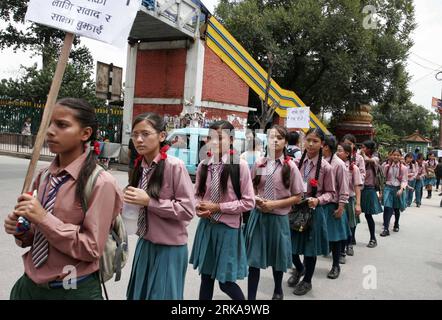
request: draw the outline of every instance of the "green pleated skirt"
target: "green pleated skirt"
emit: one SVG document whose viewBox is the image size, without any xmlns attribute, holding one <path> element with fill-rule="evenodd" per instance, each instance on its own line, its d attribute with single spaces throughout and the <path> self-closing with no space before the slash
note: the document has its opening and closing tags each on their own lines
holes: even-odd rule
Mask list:
<svg viewBox="0 0 442 320">
<path fill-rule="evenodd" d="M 246 253 L 244 235 L 241 229 L 232 228 L 222 223 L 212 223 L 207 219 L 203 218 L 199 221 L 190 258 L 190 263 L 193 264 L 193 268 L 198 270 L 200 274 L 210 275 L 212 279 L 215 279 L 222 283 L 227 282 L 234 282 L 239 279 L 247 277 L 248 270 Z"/>
<path fill-rule="evenodd" d="M 366 214 L 376 215 L 383 212 L 383 209 L 380 201 L 376 191 L 374 187 L 370 187 L 364 186 L 364 188 L 361 192 L 361 211 Z"/>
<path fill-rule="evenodd" d="M 251 213 L 245 232 L 246 249 L 248 265 L 256 268 L 265 269 L 270 266 L 276 270 L 284 272 L 292 266 L 292 256 L 291 239 L 288 216 L 286 215 L 279 215 L 267 213 L 262 213 L 259 209 L 255 209 Z"/>
<path fill-rule="evenodd" d="M 187 268 L 188 250 L 187 245 L 181 245 L 175 246 L 155 244 L 147 240 L 140 238 L 137 242 L 131 274 L 127 291 L 127 300 L 182 300 L 183 296 L 185 279 Z"/>
<path fill-rule="evenodd" d="M 327 227 L 327 232 L 328 240 L 334 242 L 344 240 L 348 238 L 351 232 L 348 222 L 347 214 L 345 210 L 340 218 L 336 219 L 334 216 L 334 211 L 338 208 L 338 204 L 328 204 L 324 206 L 325 211 L 325 215 Z"/>
<path fill-rule="evenodd" d="M 355 205 L 356 201 L 355 197 L 351 197 L 350 196 L 349 201 L 346 205 L 345 210 L 347 214 L 349 227 L 352 228 L 356 227 L 360 222 L 360 217 L 356 215 L 355 210 Z"/>
<path fill-rule="evenodd" d="M 319 206 L 314 210 L 312 226 L 309 230 L 302 232 L 298 232 L 291 230 L 292 254 L 296 254 L 300 255 L 309 256 L 327 255 L 329 252 L 329 242 L 327 232 L 327 227 L 325 218 L 326 210 L 323 206 Z"/>
</svg>

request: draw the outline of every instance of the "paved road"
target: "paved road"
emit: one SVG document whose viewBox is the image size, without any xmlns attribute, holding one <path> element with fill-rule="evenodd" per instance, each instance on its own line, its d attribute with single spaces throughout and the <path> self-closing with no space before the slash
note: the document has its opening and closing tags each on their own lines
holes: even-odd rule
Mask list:
<svg viewBox="0 0 442 320">
<path fill-rule="evenodd" d="M 436 195 L 430 200 L 424 199 L 423 204 L 419 209 L 415 207 L 409 208 L 401 217 L 401 231 L 386 238 L 378 237 L 378 247 L 373 249 L 365 248 L 370 236 L 365 219 L 357 228 L 357 244 L 355 248 L 355 256 L 347 258 L 347 263 L 341 266 L 341 276 L 336 280 L 329 280 L 326 276 L 331 266 L 331 258 L 319 257 L 313 281 L 313 290 L 303 297 L 295 297 L 289 288 L 284 284 L 285 299 L 442 299 L 442 210 L 439 206 L 440 198 Z M 29 160 L 4 156 L 0 156 L 0 216 L 1 222 L 13 206 L 21 187 Z M 20 258 L 23 249 L 18 248 L 11 237 L 5 234 L 2 227 L 0 234 L 0 299 L 8 299 L 10 290 L 16 280 L 23 272 L 23 266 Z M 118 282 L 108 282 L 107 287 L 111 299 L 124 299 L 136 240 L 136 236 L 130 236 L 131 255 L 129 264 L 125 267 L 122 280 Z M 186 280 L 185 299 L 197 299 L 200 281 L 197 272 L 189 265 Z M 273 291 L 273 283 L 271 270 L 266 270 L 261 273 L 261 278 L 257 299 L 270 299 Z M 112 171 L 122 188 L 126 185 L 127 172 Z M 198 219 L 196 217 L 189 227 L 189 252 L 193 241 Z M 216 285 L 214 299 L 225 299 L 226 297 Z M 382 224 L 382 216 L 374 217 L 378 235 Z M 238 281 L 245 294 L 247 289 L 247 280 Z M 43 167 L 49 163 L 40 162 L 38 167 Z M 284 274 L 284 283 L 288 276 Z"/>
</svg>

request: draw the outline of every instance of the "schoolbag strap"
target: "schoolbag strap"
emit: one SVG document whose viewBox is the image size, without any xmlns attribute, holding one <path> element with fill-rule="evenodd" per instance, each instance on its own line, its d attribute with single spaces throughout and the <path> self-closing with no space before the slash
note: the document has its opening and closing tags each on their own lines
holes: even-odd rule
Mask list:
<svg viewBox="0 0 442 320">
<path fill-rule="evenodd" d="M 88 208 L 88 204 L 94 187 L 97 179 L 100 174 L 100 173 L 105 170 L 100 166 L 96 165 L 96 166 L 91 174 L 88 179 L 84 190 L 84 197 L 83 197 L 81 202 L 82 208 L 85 214 L 86 214 Z"/>
</svg>

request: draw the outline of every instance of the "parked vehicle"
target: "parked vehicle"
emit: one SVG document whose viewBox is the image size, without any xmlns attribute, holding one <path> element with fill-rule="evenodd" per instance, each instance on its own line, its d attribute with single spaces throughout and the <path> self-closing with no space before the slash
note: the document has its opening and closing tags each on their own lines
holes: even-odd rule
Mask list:
<svg viewBox="0 0 442 320">
<path fill-rule="evenodd" d="M 209 132 L 209 128 L 181 128 L 172 130 L 169 134 L 167 140 L 173 143 L 172 144 L 168 152 L 169 155 L 176 157 L 182 160 L 191 176 L 196 174 L 196 170 L 200 161 L 199 156 L 200 149 L 206 144 Z M 235 130 L 234 149 L 240 153 L 244 152 L 246 139 L 245 135 L 246 131 L 239 131 Z M 257 137 L 263 141 L 265 147 L 267 140 L 266 135 L 258 132 Z"/>
</svg>

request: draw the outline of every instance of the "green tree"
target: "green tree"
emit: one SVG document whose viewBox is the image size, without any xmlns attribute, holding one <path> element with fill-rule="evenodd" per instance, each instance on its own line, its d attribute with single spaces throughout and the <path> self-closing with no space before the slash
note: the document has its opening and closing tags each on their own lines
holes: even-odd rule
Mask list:
<svg viewBox="0 0 442 320">
<path fill-rule="evenodd" d="M 36 55 L 41 56 L 42 60 L 43 69 L 49 67 L 52 62 L 56 60 L 63 43 L 65 32 L 60 30 L 31 23 L 28 27 L 24 28 L 25 20 L 25 16 L 29 0 L 2 0 L 0 3 L 0 21 L 7 25 L 0 32 L 0 49 L 11 48 L 15 51 L 19 50 L 30 51 Z M 79 40 L 77 36 L 74 40 L 75 46 L 79 44 Z M 75 55 L 76 48 L 71 52 Z"/>
<path fill-rule="evenodd" d="M 282 87 L 294 90 L 316 114 L 322 111 L 340 115 L 346 109 L 368 103 L 389 103 L 393 101 L 402 103 L 408 101 L 410 94 L 407 89 L 408 76 L 404 67 L 408 51 L 413 44 L 409 34 L 415 29 L 413 0 L 249 0 L 237 1 L 221 0 L 215 13 L 225 26 L 262 66 L 267 66 L 266 56 L 269 51 L 275 55 L 275 64 L 273 68 L 273 77 Z M 362 10 L 366 5 L 374 5 L 377 10 L 377 29 L 365 29 L 363 23 L 367 16 Z"/>
</svg>

